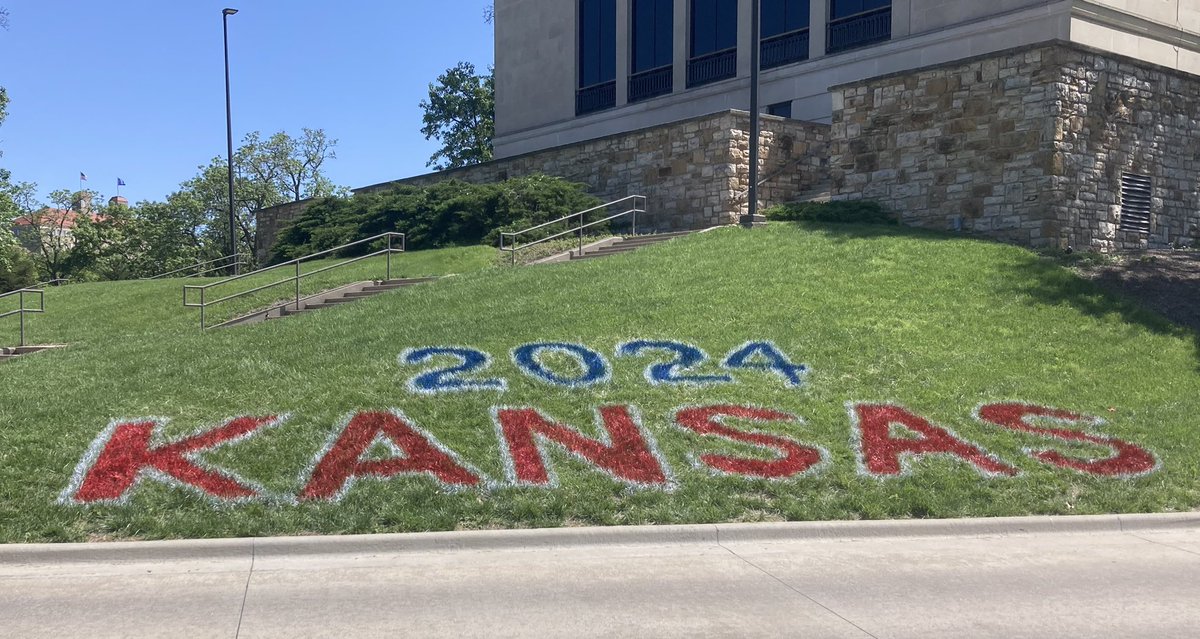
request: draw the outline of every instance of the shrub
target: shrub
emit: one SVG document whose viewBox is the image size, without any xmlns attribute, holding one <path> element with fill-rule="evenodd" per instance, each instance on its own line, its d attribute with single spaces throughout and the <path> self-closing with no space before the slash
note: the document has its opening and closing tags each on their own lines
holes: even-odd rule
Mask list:
<svg viewBox="0 0 1200 639">
<path fill-rule="evenodd" d="M 271 251 L 271 264 L 289 260 L 390 231 L 404 232 L 409 250 L 479 244 L 497 244 L 500 230 L 525 228 L 599 205 L 599 200 L 585 193 L 582 185 L 542 175 L 535 175 L 493 184 L 473 184 L 452 180 L 427 186 L 400 186 L 389 191 L 355 195 L 350 198 L 326 198 L 312 204 L 280 232 Z M 364 254 L 374 247 L 362 245 L 347 250 L 346 255 Z M 542 237 L 563 230 L 566 226 L 542 230 Z"/>
<path fill-rule="evenodd" d="M 5 249 L 4 259 L 0 259 L 0 293 L 6 292 L 29 286 L 36 282 L 36 266 L 31 256 L 26 250 L 16 246 Z"/>
<path fill-rule="evenodd" d="M 769 220 L 845 223 L 898 225 L 898 219 L 892 214 L 888 212 L 877 202 L 865 200 L 850 201 L 816 202 L 794 203 L 774 206 L 764 210 L 764 214 Z"/>
</svg>

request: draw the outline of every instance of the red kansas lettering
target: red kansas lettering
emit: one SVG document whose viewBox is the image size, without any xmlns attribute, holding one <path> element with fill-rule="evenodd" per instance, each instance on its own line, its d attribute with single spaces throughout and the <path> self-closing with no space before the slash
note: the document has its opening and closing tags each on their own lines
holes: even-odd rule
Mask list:
<svg viewBox="0 0 1200 639">
<path fill-rule="evenodd" d="M 801 420 L 792 415 L 768 409 L 744 406 L 719 405 L 713 406 L 681 409 L 675 413 L 675 423 L 680 427 L 704 436 L 719 437 L 736 442 L 749 444 L 769 450 L 775 454 L 776 459 L 766 460 L 715 454 L 701 454 L 698 459 L 708 467 L 724 473 L 758 478 L 783 479 L 797 476 L 819 465 L 828 456 L 823 450 L 803 445 L 787 437 L 754 432 L 746 432 L 725 426 L 721 420 L 728 417 L 759 422 L 796 422 Z"/>
<path fill-rule="evenodd" d="M 1052 450 L 1026 450 L 1030 456 L 1046 464 L 1103 477 L 1134 477 L 1152 473 L 1159 465 L 1154 455 L 1141 447 L 1115 438 L 1095 435 L 1068 428 L 1051 428 L 1034 426 L 1031 420 L 1043 420 L 1065 424 L 1102 425 L 1103 420 L 1063 410 L 1019 403 L 999 403 L 982 406 L 976 413 L 980 420 L 1014 431 L 1038 435 L 1063 442 L 1093 444 L 1106 447 L 1113 451 L 1113 455 L 1105 459 L 1085 460 L 1073 458 Z"/>
<path fill-rule="evenodd" d="M 82 504 L 124 502 L 140 480 L 146 477 L 191 488 L 206 496 L 231 501 L 254 499 L 262 496 L 261 490 L 227 471 L 205 466 L 198 456 L 202 453 L 249 438 L 265 428 L 282 423 L 283 419 L 273 416 L 263 417 L 238 417 L 219 427 L 160 445 L 153 445 L 151 440 L 160 439 L 165 421 L 153 420 L 114 422 L 93 443 L 88 452 L 78 465 L 70 485 L 60 498 L 60 502 Z"/>
<path fill-rule="evenodd" d="M 399 476 L 427 474 L 449 488 L 472 487 L 481 484 L 481 478 L 457 458 L 456 454 L 436 440 L 433 436 L 412 424 L 409 419 L 399 412 L 367 412 L 354 415 L 317 458 L 310 477 L 299 497 L 300 501 L 321 500 L 338 500 L 345 495 L 356 479 L 361 477 L 388 478 Z M 364 459 L 370 450 L 380 443 L 394 452 L 394 457 L 386 459 Z"/>
<path fill-rule="evenodd" d="M 907 457 L 920 457 L 933 454 L 948 454 L 968 462 L 982 474 L 989 476 L 1017 476 L 1018 470 L 989 455 L 982 449 L 959 438 L 949 430 L 935 425 L 926 419 L 898 406 L 875 404 L 856 404 L 849 409 L 856 429 L 860 447 L 858 452 L 860 468 L 865 474 L 881 478 L 898 476 L 907 472 Z M 891 429 L 897 425 L 908 429 L 915 437 L 894 436 Z"/>
<path fill-rule="evenodd" d="M 597 409 L 597 425 L 603 432 L 604 441 L 586 437 L 576 430 L 553 421 L 532 408 L 517 409 L 505 408 L 494 409 L 493 413 L 510 483 L 529 486 L 557 486 L 557 481 L 549 468 L 544 443 L 551 442 L 616 479 L 631 485 L 662 487 L 668 484 L 667 474 L 649 436 L 640 427 L 627 406 L 610 406 Z"/>
</svg>

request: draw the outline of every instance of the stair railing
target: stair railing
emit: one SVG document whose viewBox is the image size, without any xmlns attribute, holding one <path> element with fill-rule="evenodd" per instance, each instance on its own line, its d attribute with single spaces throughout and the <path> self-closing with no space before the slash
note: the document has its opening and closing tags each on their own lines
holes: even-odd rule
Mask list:
<svg viewBox="0 0 1200 639">
<path fill-rule="evenodd" d="M 282 263 L 208 284 L 204 285 L 183 285 L 183 306 L 191 308 L 200 308 L 200 329 L 206 328 L 206 313 L 210 307 L 279 286 L 292 284 L 294 288 L 294 300 L 276 307 L 281 308 L 294 303 L 298 311 L 301 299 L 300 284 L 303 279 L 380 255 L 386 255 L 385 281 L 391 279 L 392 253 L 404 253 L 406 238 L 405 233 L 387 232 Z M 301 263 L 329 255 L 353 246 L 379 241 L 386 240 L 386 248 L 305 273 L 301 273 Z M 264 273 L 289 268 L 294 269 L 294 273 L 280 280 L 244 291 L 224 296 L 217 299 L 207 299 L 211 291 L 225 285 Z M 195 301 L 198 293 L 199 300 Z"/>
<path fill-rule="evenodd" d="M 249 263 L 244 259 L 245 255 L 237 254 L 222 257 L 194 264 L 181 268 L 167 272 L 162 273 L 143 279 L 146 280 L 153 280 L 165 278 L 190 271 L 193 269 L 200 269 L 196 272 L 190 273 L 186 277 L 198 277 L 203 275 L 235 266 L 240 267 Z"/>
<path fill-rule="evenodd" d="M 511 262 L 515 267 L 517 252 L 548 241 L 573 234 L 578 235 L 578 246 L 581 253 L 583 248 L 584 230 L 630 214 L 632 220 L 631 225 L 632 233 L 636 234 L 636 214 L 646 212 L 646 196 L 634 195 L 627 197 L 534 226 L 518 231 L 500 233 L 500 250 L 510 252 Z M 546 237 L 518 245 L 519 236 L 572 220 L 576 222 L 575 227 Z M 590 222 L 586 221 L 588 214 L 606 210 L 615 206 L 626 206 L 625 210 Z M 508 239 L 508 245 L 504 242 Z"/>
<path fill-rule="evenodd" d="M 18 347 L 26 347 L 26 314 L 37 314 L 45 312 L 44 297 L 44 290 L 35 288 L 23 288 L 0 295 L 0 299 L 17 296 L 18 300 L 18 308 L 9 312 L 0 313 L 0 319 L 15 316 L 19 316 L 19 342 Z M 38 296 L 38 308 L 26 308 L 26 296 L 32 296 Z"/>
</svg>

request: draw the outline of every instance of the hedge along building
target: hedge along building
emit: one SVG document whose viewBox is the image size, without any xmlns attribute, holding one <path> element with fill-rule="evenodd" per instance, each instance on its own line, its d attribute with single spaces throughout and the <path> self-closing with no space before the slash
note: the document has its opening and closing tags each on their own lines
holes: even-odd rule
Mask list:
<svg viewBox="0 0 1200 639">
<path fill-rule="evenodd" d="M 762 0 L 761 101 L 768 115 L 763 136 L 763 205 L 785 202 L 828 183 L 835 199 L 872 198 L 899 212 L 906 224 L 977 232 L 1036 246 L 1065 245 L 1106 250 L 1188 241 L 1200 232 L 1200 3 L 1183 0 Z M 364 190 L 450 178 L 482 182 L 539 171 L 582 181 L 602 199 L 645 193 L 659 229 L 691 228 L 732 221 L 744 211 L 748 172 L 748 107 L 752 0 L 500 0 L 496 1 L 496 160 L 484 165 L 368 187 Z M 266 248 L 283 216 L 264 210 Z"/>
</svg>

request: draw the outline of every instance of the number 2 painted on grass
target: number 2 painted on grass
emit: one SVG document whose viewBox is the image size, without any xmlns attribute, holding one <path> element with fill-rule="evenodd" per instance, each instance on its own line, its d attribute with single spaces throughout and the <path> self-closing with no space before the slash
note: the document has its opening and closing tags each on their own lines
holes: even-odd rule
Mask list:
<svg viewBox="0 0 1200 639">
<path fill-rule="evenodd" d="M 445 357 L 459 359 L 460 365 L 429 369 L 410 379 L 407 385 L 411 392 L 429 395 L 451 392 L 492 391 L 504 392 L 508 386 L 504 379 L 496 378 L 477 380 L 467 379 L 461 376 L 487 369 L 491 364 L 491 357 L 485 352 L 469 347 L 427 347 L 416 349 L 408 349 L 400 354 L 399 360 L 402 365 L 412 365 L 424 363 L 435 358 Z"/>
<path fill-rule="evenodd" d="M 682 371 L 693 369 L 708 360 L 707 354 L 696 346 L 672 340 L 636 340 L 620 344 L 615 351 L 618 357 L 638 357 L 645 351 L 656 350 L 676 353 L 675 361 L 652 364 L 645 369 L 644 378 L 652 385 L 682 385 L 705 386 L 733 382 L 732 376 L 726 375 L 681 375 Z"/>
</svg>

